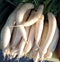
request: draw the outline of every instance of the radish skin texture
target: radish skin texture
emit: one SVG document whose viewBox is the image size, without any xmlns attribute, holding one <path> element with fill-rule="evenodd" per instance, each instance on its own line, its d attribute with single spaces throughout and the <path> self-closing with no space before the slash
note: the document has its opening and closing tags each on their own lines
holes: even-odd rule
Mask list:
<svg viewBox="0 0 60 62">
<path fill-rule="evenodd" d="M 23 56 L 24 56 L 24 51 L 25 45 L 27 41 L 24 41 L 24 39 L 22 39 L 19 45 L 19 47 L 18 54 L 19 52 L 17 59 L 18 59 Z M 31 28 L 28 27 L 26 29 L 25 27 L 26 30 L 26 34 L 28 38 L 29 29 Z M 21 54 L 22 54 L 22 55 L 21 56 Z"/>
<path fill-rule="evenodd" d="M 48 17 L 49 27 L 46 39 L 42 45 L 42 46 L 39 47 L 43 50 L 42 51 L 40 54 L 41 58 L 44 58 L 44 56 L 46 53 L 48 48 L 51 43 L 56 30 L 57 26 L 56 18 L 55 17 L 52 13 L 48 13 Z"/>
<path fill-rule="evenodd" d="M 42 5 L 40 5 L 39 8 L 35 14 L 32 19 L 28 19 L 27 22 L 23 23 L 22 25 L 26 27 L 29 26 L 30 26 L 37 22 L 41 16 L 43 12 L 44 6 Z"/>
<path fill-rule="evenodd" d="M 58 41 L 59 35 L 59 30 L 57 26 L 53 39 L 52 42 L 48 48 L 46 55 L 46 58 L 51 58 L 54 51 L 56 47 Z"/>
<path fill-rule="evenodd" d="M 35 8 L 34 7 L 34 5 L 30 3 L 27 3 L 25 4 L 17 11 L 16 16 L 16 23 L 19 24 L 23 21 L 23 18 L 27 10 Z"/>
<path fill-rule="evenodd" d="M 34 32 L 35 28 L 35 25 L 31 26 L 30 32 L 28 38 L 27 43 L 24 49 L 25 56 L 29 51 L 30 51 L 33 46 L 34 40 L 34 36 L 35 30 Z"/>
<path fill-rule="evenodd" d="M 36 27 L 36 24 L 35 24 L 35 33 L 33 33 L 38 35 L 39 34 L 40 35 L 40 33 L 42 33 L 43 30 L 43 24 L 45 23 L 43 21 L 44 21 L 44 16 L 42 15 L 41 18 L 39 19 L 39 22 L 42 22 L 42 24 L 41 23 L 39 23 L 39 25 Z M 35 52 L 35 50 L 37 50 L 38 49 L 38 46 L 40 42 L 40 38 L 39 41 L 37 41 L 35 40 L 32 50 L 31 50 L 29 55 L 30 57 L 34 56 L 34 52 Z M 38 31 L 39 33 L 37 33 L 36 28 L 37 30 L 40 30 L 40 29 L 37 29 L 41 27 L 42 29 L 41 29 L 42 31 L 39 32 L 39 31 Z M 36 35 L 34 37 L 36 39 L 37 37 Z M 37 24 L 38 24 L 38 21 L 37 21 Z M 40 25 L 40 27 L 38 27 Z M 41 26 L 42 26 L 42 27 Z M 42 35 L 42 34 L 41 34 Z M 38 40 L 38 39 L 37 39 Z"/>
<path fill-rule="evenodd" d="M 48 50 L 49 51 L 54 52 L 55 49 L 58 41 L 59 35 L 59 30 L 57 26 L 53 39 L 52 42 L 49 47 Z"/>
<path fill-rule="evenodd" d="M 18 50 L 17 54 L 18 52 L 18 56 L 17 59 L 22 58 L 20 57 L 24 56 L 24 52 L 23 52 L 25 44 L 26 44 L 26 42 L 22 37 L 22 39 L 19 46 Z"/>
<path fill-rule="evenodd" d="M 28 38 L 30 30 L 30 27 L 25 27 L 26 31 L 27 38 Z"/>
<path fill-rule="evenodd" d="M 43 44 L 45 39 L 46 39 L 48 30 L 49 27 L 48 22 L 45 22 L 43 29 L 42 35 L 41 38 L 39 45 L 39 46 L 43 46 L 41 45 Z"/>
<path fill-rule="evenodd" d="M 15 30 L 14 28 L 14 33 L 12 38 L 12 42 L 11 47 L 13 49 L 15 49 L 22 36 L 21 31 L 21 29 L 20 31 L 18 26 Z"/>
<path fill-rule="evenodd" d="M 20 29 L 24 40 L 27 40 L 27 35 L 26 30 L 23 25 L 20 25 L 19 29 Z"/>
<path fill-rule="evenodd" d="M 40 52 L 39 50 L 39 55 L 42 54 L 42 50 L 43 51 L 40 47 L 40 45 L 41 47 L 46 39 L 49 26 L 48 22 L 45 22 L 42 34 L 41 39 L 39 45 L 40 50 L 39 48 Z M 39 60 L 41 60 L 40 57 Z"/>
<path fill-rule="evenodd" d="M 42 15 L 40 19 L 36 22 L 35 27 L 35 41 L 37 45 L 38 45 L 38 44 L 40 41 L 43 29 L 44 21 L 44 15 Z"/>
<path fill-rule="evenodd" d="M 6 49 L 7 47 L 9 51 L 9 48 L 9 44 L 12 32 L 13 28 L 9 27 L 12 26 L 14 26 L 14 23 L 16 12 L 19 8 L 21 5 L 20 3 L 17 8 L 11 13 L 7 20 L 5 25 L 4 26 L 1 31 L 1 41 L 3 53 L 5 57 L 7 53 L 8 56 L 9 53 L 8 52 L 10 51 L 3 52 L 6 50 L 4 49 L 8 50 Z"/>
<path fill-rule="evenodd" d="M 13 53 L 13 57 L 16 57 L 14 56 L 18 55 L 17 60 L 18 59 L 24 55 L 23 53 L 25 52 L 23 50 L 27 41 L 23 41 L 25 40 L 23 38 L 20 42 L 20 44 L 18 46 L 16 55 L 15 53 Z M 26 29 L 27 35 L 28 37 L 29 29 L 31 28 L 27 27 Z M 18 53 L 19 53 L 20 54 L 18 54 Z M 22 54 L 22 55 L 21 56 L 21 54 Z"/>
<path fill-rule="evenodd" d="M 40 57 L 39 51 L 36 45 L 37 44 L 35 44 L 30 52 L 31 53 L 28 53 L 27 57 L 31 58 L 29 59 L 33 58 L 34 62 L 38 62 L 36 61 L 41 60 Z M 42 34 L 41 38 L 42 36 L 42 40 L 39 40 L 42 42 L 39 43 L 41 46 L 46 38 L 48 30 L 48 23 L 46 21 L 44 27 Z M 41 49 L 40 51 L 42 52 Z"/>
<path fill-rule="evenodd" d="M 19 43 L 22 36 L 22 33 L 25 33 L 23 32 L 21 33 L 20 26 L 19 27 L 16 27 L 14 28 L 13 37 L 12 37 L 12 44 L 11 47 L 12 47 L 12 49 L 15 49 L 18 43 Z M 25 16 L 24 16 L 24 21 L 23 22 L 25 22 L 30 12 L 30 10 L 28 10 L 28 12 L 26 12 Z M 24 29 L 23 27 L 22 29 Z M 24 37 L 24 35 L 23 36 Z M 22 31 L 23 31 L 23 30 Z M 24 30 L 25 31 L 25 30 Z M 26 35 L 26 34 L 25 35 Z M 27 39 L 27 38 L 26 39 Z"/>
<path fill-rule="evenodd" d="M 25 4 L 24 5 L 22 5 L 22 7 L 16 12 L 16 25 L 20 24 L 23 21 L 23 18 L 26 20 L 30 11 L 33 8 L 33 4 L 28 4 L 28 3 Z M 19 27 L 15 28 L 15 30 L 14 33 L 15 35 L 13 35 L 13 40 L 12 41 L 14 42 L 12 43 L 12 48 L 15 48 L 15 47 L 19 41 L 21 37 L 21 33 L 22 33 L 23 37 L 26 40 L 27 39 L 25 30 L 23 26 L 19 26 Z M 25 14 L 27 10 L 28 11 L 27 14 Z M 27 5 L 31 6 L 28 8 Z M 24 17 L 24 15 L 27 15 Z M 20 23 L 20 20 L 22 20 Z M 25 6 L 26 8 L 24 8 Z M 22 11 L 24 11 L 23 13 Z M 21 32 L 19 33 L 19 31 Z M 18 37 L 18 40 L 17 40 Z M 20 16 L 18 17 L 18 16 Z M 21 18 L 19 19 L 19 18 Z M 29 10 L 29 11 L 28 10 Z M 22 18 L 23 17 L 23 18 Z M 24 31 L 24 32 L 23 31 Z M 20 37 L 19 36 L 20 36 Z M 13 47 L 14 46 L 14 47 Z"/>
</svg>

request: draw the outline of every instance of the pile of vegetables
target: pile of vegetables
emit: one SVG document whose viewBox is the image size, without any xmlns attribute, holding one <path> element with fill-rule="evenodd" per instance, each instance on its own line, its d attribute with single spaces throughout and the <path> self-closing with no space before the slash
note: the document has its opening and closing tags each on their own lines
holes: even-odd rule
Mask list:
<svg viewBox="0 0 60 62">
<path fill-rule="evenodd" d="M 10 59 L 14 58 L 17 54 L 17 59 L 21 58 L 23 56 L 30 57 L 28 58 L 33 58 L 34 62 L 38 62 L 36 61 L 41 60 L 41 62 L 46 58 L 51 58 L 54 51 L 56 47 L 58 41 L 59 35 L 59 30 L 57 26 L 57 22 L 55 17 L 54 14 L 50 13 L 52 12 L 47 13 L 46 18 L 47 16 L 48 20 L 46 19 L 45 18 L 44 13 L 43 15 L 44 5 L 38 5 L 40 6 L 36 9 L 32 3 L 27 3 L 23 4 L 19 4 L 15 10 L 11 13 L 6 22 L 4 26 L 1 31 L 1 41 L 2 49 L 4 57 L 6 57 L 6 55 L 11 57 L 10 58 Z"/>
</svg>

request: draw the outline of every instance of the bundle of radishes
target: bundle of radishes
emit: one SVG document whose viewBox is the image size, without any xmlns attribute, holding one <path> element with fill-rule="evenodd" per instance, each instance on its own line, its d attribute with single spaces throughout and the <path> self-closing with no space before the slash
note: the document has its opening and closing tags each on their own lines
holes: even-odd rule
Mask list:
<svg viewBox="0 0 60 62">
<path fill-rule="evenodd" d="M 57 25 L 56 19 L 54 15 L 52 13 L 48 13 L 47 15 L 48 17 L 48 21 L 45 21 L 44 23 L 44 15 L 43 13 L 44 5 L 40 5 L 38 9 L 36 11 L 33 4 L 31 3 L 27 3 L 25 4 L 19 4 L 15 10 L 11 13 L 6 22 L 6 23 L 2 29 L 1 34 L 1 41 L 4 58 L 7 54 L 7 56 L 10 56 L 10 58 L 14 58 L 17 54 L 17 59 L 21 58 L 23 56 L 30 57 L 28 58 L 33 58 L 34 62 L 37 62 L 38 60 L 42 60 L 41 61 L 45 59 L 43 58 L 51 58 L 54 51 L 56 47 L 58 40 L 59 35 L 59 31 Z"/>
</svg>

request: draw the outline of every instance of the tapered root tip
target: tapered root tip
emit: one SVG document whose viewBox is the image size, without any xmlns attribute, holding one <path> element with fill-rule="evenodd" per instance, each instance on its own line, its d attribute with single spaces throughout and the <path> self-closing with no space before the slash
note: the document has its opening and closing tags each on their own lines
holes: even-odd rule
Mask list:
<svg viewBox="0 0 60 62">
<path fill-rule="evenodd" d="M 3 53 L 4 59 L 5 57 L 10 55 L 10 49 L 5 49 L 7 50 L 3 51 Z"/>
</svg>

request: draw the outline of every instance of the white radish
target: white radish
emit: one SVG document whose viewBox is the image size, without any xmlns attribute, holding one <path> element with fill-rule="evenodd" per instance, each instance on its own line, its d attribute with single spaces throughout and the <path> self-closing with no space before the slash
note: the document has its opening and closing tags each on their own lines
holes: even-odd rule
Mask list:
<svg viewBox="0 0 60 62">
<path fill-rule="evenodd" d="M 11 36 L 13 30 L 14 29 L 9 26 L 14 26 L 14 24 L 16 12 L 19 8 L 21 5 L 20 3 L 17 8 L 12 12 L 8 18 L 6 23 L 2 29 L 1 34 L 1 38 L 2 48 L 4 56 L 6 56 L 6 54 L 9 54 L 9 44 Z M 6 52 L 5 53 L 5 51 L 6 51 Z"/>
<path fill-rule="evenodd" d="M 18 26 L 15 30 L 14 28 L 13 36 L 11 42 L 12 42 L 10 47 L 13 49 L 11 50 L 15 49 L 22 36 L 21 29 L 20 31 Z"/>
<path fill-rule="evenodd" d="M 22 27 L 21 28 L 22 31 L 21 31 L 24 37 L 27 37 L 28 38 L 29 35 L 30 27 L 25 27 L 26 30 L 26 34 L 24 33 L 24 30 L 22 30 Z M 20 50 L 19 51 L 21 53 L 21 51 L 20 50 L 21 50 L 22 46 L 24 46 L 23 48 L 25 48 L 25 45 L 27 43 L 27 39 L 25 39 L 25 41 L 21 42 L 21 44 L 19 45 L 20 46 Z M 22 44 L 25 43 L 24 45 Z M 34 14 L 34 12 L 32 14 Z M 29 18 L 31 18 L 31 16 Z M 20 55 L 18 57 L 20 57 Z M 20 27 L 21 25 L 19 26 Z M 23 51 L 23 49 L 22 50 Z M 26 36 L 25 36 L 26 35 Z M 24 52 L 23 52 L 24 53 Z"/>
<path fill-rule="evenodd" d="M 22 6 L 17 12 L 17 14 L 16 14 L 16 25 L 21 24 L 21 22 L 23 22 L 23 20 L 26 21 L 27 18 L 29 13 L 29 14 L 31 9 L 34 8 L 33 4 L 31 4 L 30 3 L 29 4 L 27 3 Z M 12 40 L 13 42 L 12 42 L 12 48 L 16 46 L 20 39 L 22 34 L 24 39 L 27 40 L 26 32 L 24 28 L 22 25 L 16 28 L 15 28 L 15 32 L 14 33 L 15 35 L 14 34 Z M 24 11 L 24 12 L 21 12 Z M 19 38 L 17 39 L 17 38 Z M 29 7 L 28 6 L 29 6 Z M 29 11 L 28 10 L 29 10 Z M 25 16 L 25 17 L 24 17 Z M 24 19 L 25 19 L 25 20 Z"/>
<path fill-rule="evenodd" d="M 16 53 L 19 53 L 17 59 L 18 59 L 24 55 L 24 51 L 25 45 L 27 42 L 28 41 L 25 41 L 22 39 L 19 45 L 18 52 Z M 26 32 L 28 38 L 30 27 L 28 27 L 24 29 L 26 29 Z"/>
<path fill-rule="evenodd" d="M 37 47 L 36 46 L 35 44 L 31 51 L 28 57 L 31 58 L 32 57 L 34 61 L 34 62 L 38 62 L 39 59 L 40 61 L 39 51 Z M 42 42 L 39 43 L 41 46 L 44 41 L 47 35 L 48 27 L 48 23 L 45 23 L 44 28 L 42 34 L 41 38 L 42 36 L 43 38 L 44 39 L 40 40 Z M 37 52 L 35 51 L 38 50 Z M 34 47 L 35 47 L 35 48 L 34 49 Z M 40 51 L 41 51 L 41 50 L 40 49 Z"/>
<path fill-rule="evenodd" d="M 56 47 L 58 41 L 59 35 L 59 30 L 57 26 L 53 39 L 52 42 L 48 48 L 48 49 L 45 55 L 46 55 L 46 58 L 51 58 L 54 51 Z"/>
<path fill-rule="evenodd" d="M 48 13 L 48 18 L 49 26 L 47 35 L 46 39 L 42 45 L 42 46 L 39 47 L 43 50 L 42 51 L 40 54 L 41 60 L 43 60 L 44 56 L 46 53 L 48 48 L 51 43 L 55 33 L 57 26 L 56 18 L 55 17 L 52 13 Z M 39 52 L 40 52 L 40 51 L 39 50 Z"/>
<path fill-rule="evenodd" d="M 45 22 L 42 34 L 41 39 L 39 45 L 39 46 L 43 46 L 42 45 L 45 41 L 46 39 L 49 26 L 48 22 Z"/>
<path fill-rule="evenodd" d="M 20 29 L 24 40 L 27 40 L 27 35 L 26 30 L 23 25 L 20 25 L 19 29 Z"/>
<path fill-rule="evenodd" d="M 41 39 L 39 45 L 40 46 L 42 46 L 46 39 L 48 31 L 49 26 L 48 22 L 45 22 L 42 34 Z M 41 55 L 43 50 L 39 47 L 40 48 L 40 52 L 39 52 Z M 41 61 L 41 58 L 40 59 Z"/>
<path fill-rule="evenodd" d="M 33 18 L 32 19 L 28 19 L 27 22 L 23 23 L 22 25 L 26 27 L 29 26 L 30 26 L 37 22 L 41 16 L 43 12 L 44 6 L 42 5 L 40 5 L 37 11 L 33 17 L 32 15 Z M 19 26 L 18 24 L 17 26 Z"/>
<path fill-rule="evenodd" d="M 30 10 L 34 8 L 34 5 L 31 3 L 27 3 L 25 4 L 17 11 L 16 16 L 16 23 L 19 24 L 23 21 L 24 16 L 27 10 Z"/>
<path fill-rule="evenodd" d="M 42 35 L 42 31 L 43 31 L 43 24 L 45 23 L 43 22 L 44 21 L 44 16 L 42 15 L 41 18 L 39 19 L 39 22 L 42 22 L 42 23 L 39 24 L 38 27 L 35 27 L 35 29 L 37 29 L 39 31 L 38 27 L 40 28 L 42 28 L 42 30 L 40 29 L 41 31 L 38 33 L 35 31 L 35 33 L 34 34 L 36 34 L 37 33 L 37 35 L 41 36 Z M 31 57 L 34 55 L 34 52 L 37 50 L 40 42 L 40 38 L 39 41 L 37 41 L 35 40 L 35 42 L 31 51 L 29 55 Z M 37 36 L 35 35 L 34 37 L 35 37 L 36 40 Z M 41 25 L 39 26 L 39 25 Z M 37 21 L 38 22 L 38 21 Z M 36 26 L 36 25 L 35 26 Z M 41 33 L 41 34 L 40 34 Z M 36 37 L 35 36 L 36 36 Z M 38 40 L 38 39 L 37 39 Z"/>
<path fill-rule="evenodd" d="M 33 46 L 34 40 L 34 36 L 35 30 L 35 26 L 33 25 L 30 30 L 30 31 L 27 42 L 25 46 L 24 51 L 25 55 L 30 51 Z"/>
<path fill-rule="evenodd" d="M 42 15 L 40 19 L 36 22 L 35 29 L 35 41 L 37 45 L 38 45 L 38 44 L 40 41 L 43 29 L 44 21 L 44 15 Z"/>
</svg>

